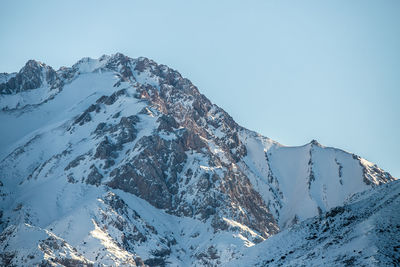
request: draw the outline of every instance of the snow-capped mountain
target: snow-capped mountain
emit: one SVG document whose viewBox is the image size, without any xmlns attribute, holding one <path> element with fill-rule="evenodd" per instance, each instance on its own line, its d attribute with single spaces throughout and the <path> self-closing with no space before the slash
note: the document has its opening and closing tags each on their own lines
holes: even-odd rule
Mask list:
<svg viewBox="0 0 400 267">
<path fill-rule="evenodd" d="M 366 223 L 373 229 L 380 229 L 381 221 L 375 220 L 375 212 L 363 217 L 362 212 L 377 204 L 370 201 L 393 195 L 389 206 L 398 211 L 398 184 L 392 176 L 367 160 L 341 150 L 322 146 L 315 140 L 301 147 L 287 147 L 240 126 L 223 110 L 211 102 L 187 79 L 174 70 L 146 58 L 131 59 L 119 53 L 97 59 L 84 58 L 70 68 L 64 67 L 56 71 L 42 63 L 31 60 L 17 73 L 0 75 L 0 132 L 1 256 L 3 265 L 31 266 L 36 264 L 73 266 L 80 265 L 107 266 L 111 265 L 190 266 L 218 265 L 241 266 L 247 261 L 254 265 L 297 264 L 343 263 L 347 256 L 342 260 L 330 257 L 322 258 L 321 252 L 339 256 L 345 251 L 346 238 L 323 248 L 318 240 L 326 235 L 326 242 L 333 242 L 333 231 L 339 234 L 348 231 L 358 243 L 347 245 L 358 249 L 379 245 L 387 236 L 379 233 L 372 240 L 354 229 Z M 386 262 L 395 258 L 371 249 L 366 260 L 352 260 L 366 264 Z M 382 204 L 375 211 L 393 219 L 392 228 L 399 219 Z M 343 216 L 357 216 L 353 224 L 341 225 Z M 304 253 L 287 251 L 294 243 L 304 249 Z M 338 226 L 325 231 L 321 227 L 328 221 Z M 311 248 L 316 251 L 314 256 L 303 257 Z M 306 239 L 311 234 L 317 238 Z M 285 258 L 275 258 L 285 253 Z"/>
</svg>

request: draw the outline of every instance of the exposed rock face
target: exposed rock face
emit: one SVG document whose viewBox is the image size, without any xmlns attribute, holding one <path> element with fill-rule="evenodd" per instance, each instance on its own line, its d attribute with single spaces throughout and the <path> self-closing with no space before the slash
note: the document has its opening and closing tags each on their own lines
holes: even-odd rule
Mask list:
<svg viewBox="0 0 400 267">
<path fill-rule="evenodd" d="M 152 203 L 155 207 L 165 209 L 174 214 L 186 216 L 198 216 L 205 221 L 214 215 L 217 219 L 213 225 L 217 228 L 226 228 L 222 218 L 234 213 L 236 219 L 241 222 L 250 224 L 265 237 L 276 232 L 278 228 L 273 218 L 257 192 L 251 188 L 251 184 L 244 174 L 239 171 L 228 171 L 231 165 L 224 163 L 210 151 L 207 140 L 212 134 L 208 124 L 209 120 L 216 127 L 224 127 L 226 135 L 216 142 L 223 149 L 229 161 L 236 162 L 246 155 L 246 148 L 240 141 L 237 132 L 241 129 L 226 113 L 222 113 L 219 120 L 209 119 L 206 115 L 213 105 L 186 79 L 181 78 L 180 74 L 162 65 L 158 65 L 146 59 L 139 59 L 134 70 L 140 72 L 148 71 L 159 79 L 160 90 L 150 85 L 138 87 L 140 98 L 148 101 L 149 107 L 157 117 L 158 127 L 152 135 L 143 137 L 136 141 L 132 151 L 138 151 L 138 154 L 127 162 L 113 169 L 110 174 L 111 180 L 108 185 L 134 194 Z M 201 153 L 208 162 L 210 168 L 227 168 L 222 174 L 198 172 L 190 177 L 181 177 L 184 167 L 193 163 L 188 161 L 187 153 Z M 116 151 L 116 146 L 105 140 L 98 145 L 95 156 L 102 159 L 113 158 L 112 151 Z M 189 201 L 185 199 L 187 193 L 195 195 L 197 200 Z M 198 181 L 188 186 L 181 183 L 184 179 Z M 161 138 L 162 133 L 175 137 L 170 140 Z M 114 93 L 111 97 L 114 103 L 118 95 Z M 98 102 L 106 103 L 106 98 L 101 98 Z M 99 124 L 96 132 L 105 127 Z M 122 60 L 121 64 L 126 66 L 126 61 Z M 184 102 L 194 102 L 190 106 Z M 243 209 L 247 215 L 242 216 Z"/>
<path fill-rule="evenodd" d="M 178 265 L 217 265 L 243 255 L 242 247 L 254 246 L 271 236 L 311 217 L 321 215 L 340 205 L 353 194 L 393 180 L 390 174 L 361 158 L 337 149 L 324 147 L 314 140 L 303 147 L 286 147 L 239 126 L 225 111 L 213 104 L 187 79 L 174 70 L 146 58 L 132 59 L 121 54 L 96 59 L 84 58 L 70 68 L 62 68 L 56 72 L 46 65 L 31 60 L 18 74 L 0 76 L 0 91 L 3 96 L 41 87 L 58 88 L 67 96 L 71 92 L 82 94 L 81 100 L 64 104 L 68 108 L 55 115 L 47 112 L 51 125 L 45 123 L 8 152 L 0 160 L 1 228 L 8 245 L 13 243 L 13 234 L 34 232 L 42 237 L 37 258 L 55 252 L 48 264 L 85 265 L 102 262 L 106 265 L 124 264 L 132 266 L 163 266 L 172 262 Z M 32 265 L 39 263 L 37 259 L 22 258 L 11 248 L 1 255 L 3 262 L 10 263 L 25 259 Z M 53 99 L 49 99 L 32 108 L 40 111 L 60 96 L 55 94 Z M 39 202 L 44 205 L 47 215 L 42 217 Z M 29 113 L 22 113 L 15 121 L 28 118 Z M 38 200 L 42 186 L 45 203 Z M 81 231 L 76 218 L 85 221 Z M 28 228 L 12 228 L 26 222 Z M 66 97 L 65 102 L 75 98 Z"/>
<path fill-rule="evenodd" d="M 39 88 L 46 83 L 51 87 L 59 85 L 60 81 L 58 77 L 56 72 L 51 67 L 39 62 L 33 60 L 29 60 L 23 68 L 14 77 L 10 78 L 7 82 L 0 84 L 0 94 L 11 94 L 33 89 Z"/>
<path fill-rule="evenodd" d="M 101 183 L 102 178 L 103 180 L 103 176 L 96 167 L 97 166 L 93 165 L 91 167 L 91 171 L 88 176 L 86 180 L 86 183 L 89 184 L 99 186 Z"/>
</svg>

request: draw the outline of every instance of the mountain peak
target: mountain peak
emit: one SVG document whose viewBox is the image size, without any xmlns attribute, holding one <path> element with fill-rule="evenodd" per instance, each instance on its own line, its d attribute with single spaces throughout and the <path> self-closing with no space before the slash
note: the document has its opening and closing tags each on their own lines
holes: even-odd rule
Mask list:
<svg viewBox="0 0 400 267">
<path fill-rule="evenodd" d="M 319 147 L 323 146 L 315 139 L 311 140 L 309 144 L 316 146 L 321 146 Z"/>
<path fill-rule="evenodd" d="M 131 60 L 133 59 L 129 57 L 123 54 L 123 53 L 118 52 L 114 54 L 113 54 L 110 56 L 108 57 L 111 59 L 118 60 L 116 61 L 127 60 Z"/>
<path fill-rule="evenodd" d="M 51 84 L 55 83 L 57 79 L 57 75 L 53 68 L 41 62 L 34 60 L 28 60 L 25 65 L 21 69 L 13 78 L 7 79 L 5 83 L 0 84 L 0 94 L 12 94 L 20 92 L 39 88 L 40 87 L 45 84 Z"/>
<path fill-rule="evenodd" d="M 23 69 L 26 68 L 38 68 L 48 66 L 42 62 L 32 59 L 31 59 L 29 60 L 28 60 L 23 68 Z"/>
<path fill-rule="evenodd" d="M 395 179 L 378 167 L 346 152 L 321 146 L 315 139 L 305 146 L 292 147 L 284 146 L 240 126 L 223 110 L 202 95 L 190 81 L 171 68 L 143 57 L 134 59 L 119 53 L 112 55 L 104 55 L 97 59 L 83 58 L 71 67 L 60 69 L 55 75 L 59 90 L 53 90 L 52 69 L 37 61 L 29 61 L 23 69 L 12 78 L 3 75 L 8 87 L 12 79 L 23 92 L 14 90 L 12 95 L 2 95 L 0 103 L 15 105 L 15 99 L 29 101 L 30 107 L 13 112 L 0 112 L 1 117 L 9 127 L 0 127 L 0 223 L 1 237 L 0 258 L 11 264 L 37 265 L 41 262 L 56 265 L 89 265 L 95 262 L 107 265 L 138 265 L 211 266 L 225 264 L 246 254 L 249 247 L 257 247 L 281 230 L 292 231 L 291 226 L 300 224 L 314 217 L 337 214 L 344 209 L 331 210 L 343 205 L 349 197 Z M 306 243 L 314 238 L 314 226 L 320 223 L 313 223 L 313 227 L 305 227 L 307 234 L 300 239 Z M 282 259 L 296 253 L 289 251 L 278 256 Z M 35 86 L 41 86 L 38 90 L 24 91 Z M 15 244 L 23 244 L 25 249 L 19 249 Z M 30 240 L 26 246 L 21 240 Z M 35 84 L 25 85 L 34 80 Z"/>
</svg>

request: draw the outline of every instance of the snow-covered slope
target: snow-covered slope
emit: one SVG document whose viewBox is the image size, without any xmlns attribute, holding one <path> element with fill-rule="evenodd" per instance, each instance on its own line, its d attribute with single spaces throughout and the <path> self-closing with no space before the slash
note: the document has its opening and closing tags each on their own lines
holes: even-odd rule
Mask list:
<svg viewBox="0 0 400 267">
<path fill-rule="evenodd" d="M 99 266 L 118 265 L 172 265 L 176 266 L 228 264 L 234 260 L 241 260 L 246 251 L 260 251 L 279 236 L 286 238 L 293 224 L 302 225 L 316 216 L 323 216 L 333 208 L 344 205 L 355 194 L 394 180 L 390 175 L 371 163 L 357 156 L 338 149 L 324 147 L 315 141 L 300 147 L 287 147 L 237 125 L 229 115 L 202 95 L 194 85 L 174 70 L 145 58 L 132 59 L 121 54 L 96 59 L 84 58 L 70 68 L 64 67 L 57 71 L 42 63 L 30 60 L 18 74 L 2 74 L 0 89 L 0 123 L 8 127 L 0 127 L 0 205 L 2 261 L 4 265 L 13 264 L 20 266 L 43 263 L 68 266 L 82 264 Z"/>
<path fill-rule="evenodd" d="M 324 147 L 314 140 L 308 144 L 300 147 L 286 147 L 278 144 L 266 138 L 253 134 L 246 134 L 243 138 L 247 148 L 248 154 L 244 159 L 242 165 L 256 189 L 261 195 L 266 203 L 270 203 L 269 207 L 278 221 L 281 228 L 285 228 L 296 222 L 318 215 L 329 210 L 334 207 L 342 205 L 346 199 L 355 193 L 363 191 L 372 187 L 394 179 L 389 174 L 383 171 L 375 165 L 357 156 L 335 148 Z"/>
<path fill-rule="evenodd" d="M 243 250 L 244 257 L 229 263 L 229 266 L 350 266 L 399 266 L 400 259 L 400 181 L 395 181 L 357 194 L 348 200 L 343 207 L 337 207 L 328 212 L 314 218 L 308 219 L 291 227 L 284 231 L 253 247 Z"/>
</svg>

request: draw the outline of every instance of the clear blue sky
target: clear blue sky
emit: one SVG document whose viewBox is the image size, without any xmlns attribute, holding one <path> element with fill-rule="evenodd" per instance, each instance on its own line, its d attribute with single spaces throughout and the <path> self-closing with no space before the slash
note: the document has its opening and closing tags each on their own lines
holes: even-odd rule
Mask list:
<svg viewBox="0 0 400 267">
<path fill-rule="evenodd" d="M 198 86 L 203 94 L 230 113 L 237 122 L 246 127 L 257 131 L 286 145 L 302 145 L 315 138 L 324 145 L 338 147 L 357 154 L 377 164 L 400 178 L 400 104 L 400 0 L 306 1 L 121 1 L 16 1 L 1 0 L 0 5 L 0 72 L 17 72 L 28 59 L 37 59 L 57 68 L 63 65 L 70 66 L 82 57 L 88 56 L 96 58 L 104 54 L 121 52 L 131 57 L 145 56 L 176 69 Z"/>
</svg>

